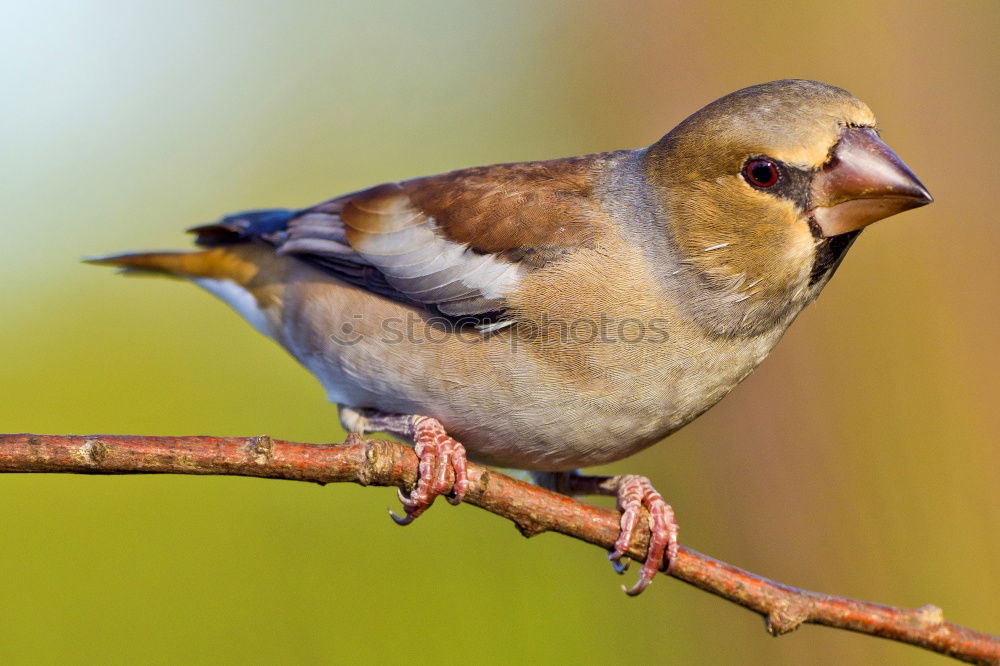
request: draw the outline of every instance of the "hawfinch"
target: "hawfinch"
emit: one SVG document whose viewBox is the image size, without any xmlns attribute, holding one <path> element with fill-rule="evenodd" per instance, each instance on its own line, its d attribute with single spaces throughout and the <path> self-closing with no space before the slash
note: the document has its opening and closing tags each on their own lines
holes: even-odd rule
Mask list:
<svg viewBox="0 0 1000 666">
<path fill-rule="evenodd" d="M 647 514 L 653 538 L 638 583 L 627 592 L 637 595 L 677 553 L 677 527 L 670 507 L 643 476 L 584 477 L 573 470 L 623 459 L 663 439 L 713 406 L 765 358 L 800 311 L 818 296 L 865 225 L 932 201 L 927 189 L 881 139 L 870 108 L 843 89 L 808 80 L 782 80 L 738 90 L 701 108 L 649 147 L 551 160 L 478 167 L 380 185 L 304 208 L 248 211 L 193 229 L 200 251 L 135 253 L 92 259 L 131 271 L 188 278 L 223 300 L 315 374 L 351 432 L 379 431 L 411 439 L 420 460 L 420 478 L 413 492 L 401 494 L 406 525 L 426 510 L 440 493 L 456 504 L 467 490 L 466 457 L 487 464 L 533 471 L 539 480 L 565 492 L 616 494 L 622 515 L 620 537 L 610 557 L 619 570 L 639 518 Z"/>
</svg>

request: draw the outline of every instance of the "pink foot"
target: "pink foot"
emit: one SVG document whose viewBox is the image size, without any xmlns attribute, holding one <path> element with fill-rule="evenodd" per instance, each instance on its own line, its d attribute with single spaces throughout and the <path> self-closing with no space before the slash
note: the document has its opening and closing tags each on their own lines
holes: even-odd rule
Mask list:
<svg viewBox="0 0 1000 666">
<path fill-rule="evenodd" d="M 672 509 L 644 476 L 628 475 L 622 478 L 617 491 L 618 507 L 622 512 L 620 524 L 621 532 L 609 557 L 618 573 L 623 573 L 628 567 L 628 561 L 623 559 L 631 544 L 642 506 L 648 510 L 651 535 L 646 558 L 637 583 L 630 589 L 623 588 L 629 596 L 636 596 L 646 588 L 663 565 L 666 554 L 666 571 L 678 555 L 678 526 Z"/>
<path fill-rule="evenodd" d="M 415 451 L 419 459 L 417 487 L 408 495 L 399 489 L 399 497 L 404 507 L 405 515 L 401 517 L 390 511 L 390 515 L 397 524 L 408 525 L 430 507 L 438 495 L 447 495 L 446 499 L 453 505 L 460 504 L 469 487 L 466 466 L 466 451 L 462 444 L 448 436 L 440 422 L 433 418 L 417 416 L 412 418 L 407 434 L 413 439 Z M 448 476 L 449 468 L 453 471 L 454 483 L 449 483 Z"/>
</svg>

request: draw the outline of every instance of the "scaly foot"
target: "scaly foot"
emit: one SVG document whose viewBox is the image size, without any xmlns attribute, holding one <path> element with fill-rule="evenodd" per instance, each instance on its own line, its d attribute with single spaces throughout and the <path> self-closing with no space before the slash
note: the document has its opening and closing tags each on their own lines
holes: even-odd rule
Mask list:
<svg viewBox="0 0 1000 666">
<path fill-rule="evenodd" d="M 623 588 L 629 596 L 637 596 L 647 587 L 661 567 L 667 572 L 677 556 L 679 547 L 678 539 L 679 529 L 671 506 L 665 502 L 646 476 L 623 475 L 617 489 L 618 508 L 622 512 L 620 524 L 621 532 L 609 557 L 617 572 L 624 573 L 628 567 L 628 560 L 623 559 L 631 544 L 642 506 L 646 508 L 649 514 L 650 539 L 646 559 L 641 570 L 639 579 L 632 588 Z M 664 555 L 667 561 L 664 567 Z"/>
<path fill-rule="evenodd" d="M 424 416 L 395 414 L 349 408 L 341 408 L 342 421 L 352 432 L 377 431 L 409 438 L 414 444 L 414 448 L 419 460 L 417 485 L 409 494 L 399 489 L 398 494 L 406 515 L 399 516 L 390 510 L 390 515 L 397 524 L 408 525 L 428 509 L 439 495 L 445 495 L 447 500 L 454 505 L 461 503 L 469 487 L 465 447 L 447 434 L 441 423 L 436 419 Z M 449 471 L 453 476 L 453 481 L 449 481 Z"/>
<path fill-rule="evenodd" d="M 408 525 L 431 506 L 438 495 L 445 495 L 448 502 L 454 505 L 461 503 L 469 486 L 466 468 L 466 450 L 459 442 L 448 436 L 440 422 L 433 418 L 416 416 L 411 433 L 419 461 L 417 486 L 408 494 L 398 489 L 399 497 L 404 507 L 405 515 L 401 517 L 392 512 L 389 513 L 397 524 Z M 454 482 L 450 483 L 448 479 L 449 468 L 453 471 Z"/>
<path fill-rule="evenodd" d="M 618 508 L 622 512 L 620 522 L 620 534 L 609 557 L 617 573 L 624 573 L 629 566 L 625 556 L 631 545 L 643 506 L 647 509 L 651 535 L 646 559 L 637 582 L 632 588 L 622 588 L 631 596 L 638 595 L 647 587 L 659 570 L 668 570 L 678 553 L 678 537 L 679 529 L 672 508 L 653 487 L 648 478 L 642 476 L 628 475 L 609 477 L 582 475 L 578 472 L 559 472 L 555 473 L 534 473 L 534 479 L 541 485 L 555 491 L 570 495 L 613 495 L 617 497 Z"/>
</svg>

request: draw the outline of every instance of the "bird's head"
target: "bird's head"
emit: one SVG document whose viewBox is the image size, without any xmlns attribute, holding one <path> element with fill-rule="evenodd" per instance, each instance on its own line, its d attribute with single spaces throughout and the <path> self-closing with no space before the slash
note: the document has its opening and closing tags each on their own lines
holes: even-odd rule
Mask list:
<svg viewBox="0 0 1000 666">
<path fill-rule="evenodd" d="M 669 233 L 682 263 L 715 298 L 734 303 L 728 316 L 705 310 L 719 334 L 754 333 L 777 324 L 817 295 L 860 230 L 874 221 L 931 202 L 931 196 L 905 164 L 880 140 L 873 113 L 865 104 L 841 88 L 806 80 L 782 80 L 746 88 L 728 95 L 697 111 L 646 151 L 645 167 L 665 209 Z"/>
</svg>

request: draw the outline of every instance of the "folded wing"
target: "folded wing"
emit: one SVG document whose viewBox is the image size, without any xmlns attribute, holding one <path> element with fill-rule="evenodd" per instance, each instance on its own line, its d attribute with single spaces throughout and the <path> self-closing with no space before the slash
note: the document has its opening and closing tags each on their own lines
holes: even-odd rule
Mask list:
<svg viewBox="0 0 1000 666">
<path fill-rule="evenodd" d="M 526 274 L 588 244 L 594 237 L 593 184 L 603 156 L 595 155 L 561 160 L 482 167 L 380 186 L 343 196 L 300 211 L 275 210 L 250 212 L 228 216 L 216 224 L 195 228 L 199 244 L 211 246 L 258 239 L 273 245 L 279 253 L 299 256 L 345 281 L 394 300 L 427 306 L 451 317 L 495 318 L 506 309 L 505 295 L 514 290 Z"/>
</svg>

